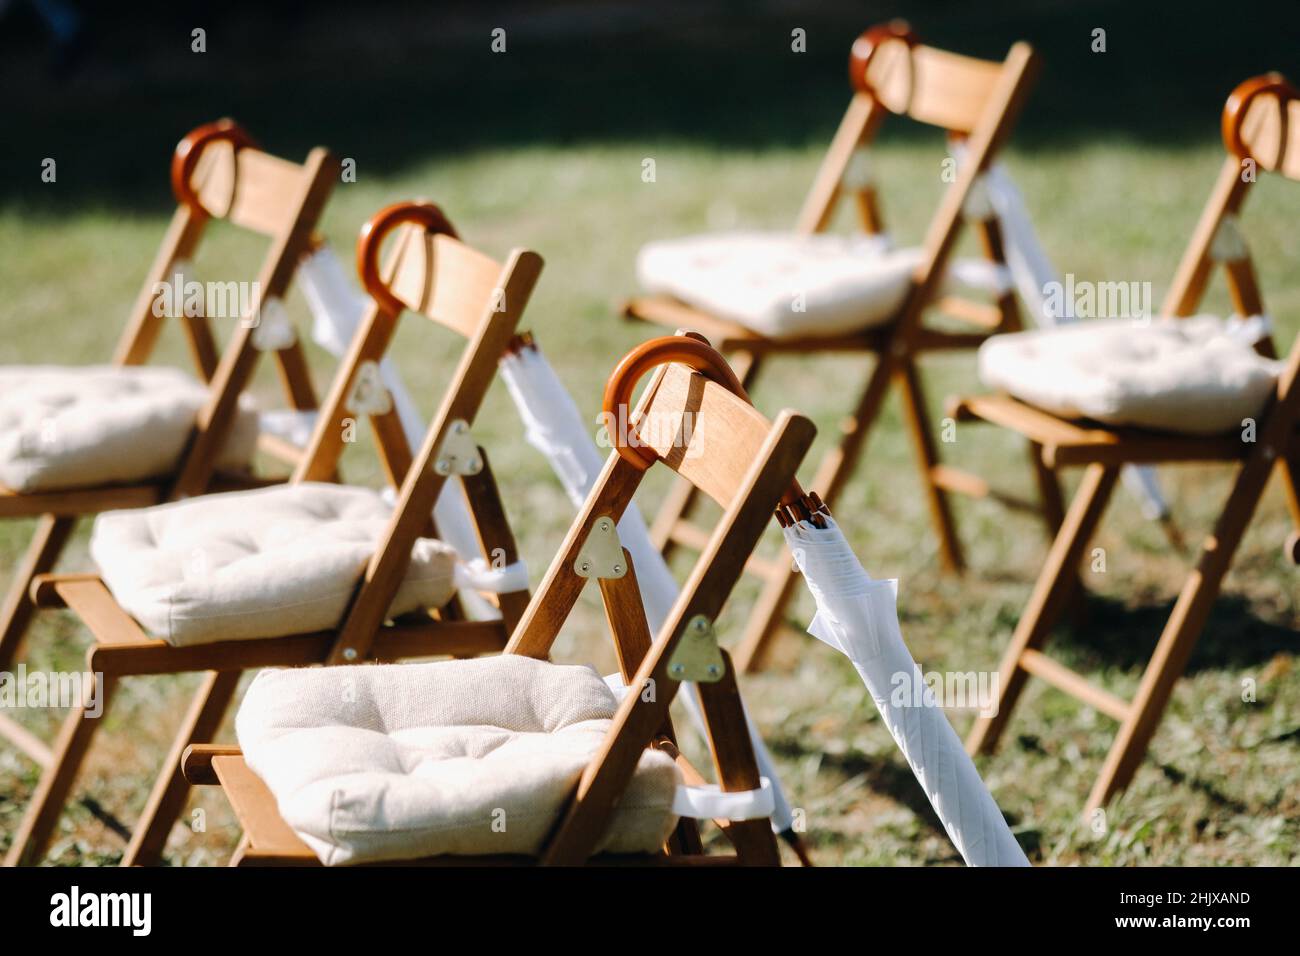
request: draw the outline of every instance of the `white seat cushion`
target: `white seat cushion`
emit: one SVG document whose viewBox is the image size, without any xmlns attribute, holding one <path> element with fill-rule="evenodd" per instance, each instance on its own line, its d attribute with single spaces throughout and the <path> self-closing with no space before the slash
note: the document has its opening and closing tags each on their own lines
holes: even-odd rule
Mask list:
<svg viewBox="0 0 1300 956">
<path fill-rule="evenodd" d="M 187 374 L 172 368 L 98 366 L 76 367 L 46 366 L 0 366 L 0 485 L 22 492 L 48 491 L 115 483 L 135 482 L 166 475 L 177 467 L 198 413 L 207 397 L 207 388 Z M 249 401 L 243 401 L 217 467 L 236 470 L 247 466 L 254 452 L 257 436 L 256 412 Z"/>
<path fill-rule="evenodd" d="M 177 646 L 223 640 L 267 638 L 336 628 L 393 512 L 376 490 L 322 483 L 306 483 L 199 497 L 149 508 L 102 513 L 95 520 L 90 549 L 104 582 L 119 603 L 151 633 Z M 456 551 L 439 541 L 418 539 L 405 578 L 391 606 L 391 615 L 445 604 L 453 594 Z"/>
<path fill-rule="evenodd" d="M 603 742 L 618 704 L 613 694 L 590 667 L 556 665 L 516 655 L 458 661 L 263 671 L 250 686 L 236 719 L 238 738 L 248 763 L 275 795 L 281 816 L 327 865 L 406 859 L 445 854 L 537 854 L 582 773 Z M 666 753 L 645 751 L 597 851 L 652 852 L 661 846 L 676 823 L 671 808 L 680 773 Z"/>
<path fill-rule="evenodd" d="M 1274 391 L 1281 363 L 1261 357 L 1217 318 L 1200 317 L 1144 323 L 1127 320 L 1095 320 L 1046 329 L 995 336 L 980 346 L 978 371 L 985 385 L 1008 393 L 1022 401 L 1065 418 L 1086 418 L 1117 426 L 1131 426 L 1189 434 L 1217 434 L 1242 426 L 1242 420 L 1258 415 Z"/>
<path fill-rule="evenodd" d="M 694 236 L 653 242 L 641 248 L 637 262 L 638 281 L 647 292 L 673 296 L 699 309 L 736 322 L 770 338 L 849 333 L 885 323 L 893 317 L 908 292 L 911 275 L 922 258 L 919 248 L 888 251 L 878 237 L 823 234 L 806 236 L 772 232 L 737 232 Z"/>
</svg>

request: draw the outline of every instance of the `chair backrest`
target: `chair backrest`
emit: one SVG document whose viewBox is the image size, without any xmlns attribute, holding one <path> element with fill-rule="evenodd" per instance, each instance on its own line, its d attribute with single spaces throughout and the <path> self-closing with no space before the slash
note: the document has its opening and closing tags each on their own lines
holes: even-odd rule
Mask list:
<svg viewBox="0 0 1300 956">
<path fill-rule="evenodd" d="M 635 690 L 625 696 L 602 748 L 585 771 L 566 815 L 543 858 L 550 863 L 574 863 L 586 858 L 609 821 L 609 810 L 628 783 L 641 753 L 669 726 L 668 709 L 682 680 L 698 681 L 720 786 L 725 790 L 752 789 L 758 785 L 752 750 L 738 706 L 730 660 L 714 643 L 712 627 L 776 509 L 787 507 L 803 518 L 819 505 L 799 490 L 794 476 L 816 433 L 812 421 L 787 409 L 770 422 L 752 407 L 724 358 L 693 333 L 652 340 L 625 356 L 611 377 L 605 393 L 604 416 L 615 449 L 505 650 L 545 659 L 588 578 L 598 577 L 625 682 Z M 628 551 L 610 546 L 609 538 L 646 472 L 659 463 L 673 469 L 722 505 L 723 513 L 658 635 L 651 642 Z M 757 859 L 771 859 L 770 832 L 765 822 L 746 844 Z M 638 379 L 659 366 L 634 414 L 626 408 Z M 676 652 L 685 646 L 693 663 L 712 658 L 711 668 L 700 672 Z"/>
<path fill-rule="evenodd" d="M 178 315 L 198 372 L 209 385 L 207 402 L 197 416 L 195 427 L 168 496 L 173 499 L 201 493 L 206 488 L 235 417 L 240 395 L 249 383 L 258 359 L 253 337 L 261 317 L 283 301 L 301 257 L 310 249 L 316 225 L 336 179 L 337 165 L 327 150 L 315 147 L 301 166 L 261 152 L 238 125 L 227 119 L 199 127 L 181 140 L 173 156 L 171 178 L 178 205 L 116 350 L 114 362 L 124 365 L 142 364 L 150 358 L 168 315 L 159 300 L 160 289 L 174 286 L 178 262 L 193 258 L 210 220 L 221 217 L 271 240 L 250 295 L 235 295 L 242 315 L 221 353 L 206 314 Z M 274 352 L 289 405 L 296 410 L 313 410 L 317 404 L 304 354 L 297 339 Z"/>
<path fill-rule="evenodd" d="M 877 102 L 890 112 L 961 135 L 970 134 L 979 123 L 991 99 L 1004 64 L 965 56 L 922 44 L 906 23 L 895 21 L 869 28 L 854 42 L 850 55 L 849 79 L 855 92 Z"/>
<path fill-rule="evenodd" d="M 1225 106 L 1221 124 L 1223 140 L 1228 152 L 1240 160 L 1252 160 L 1259 168 L 1278 173 L 1291 180 L 1300 181 L 1300 92 L 1282 74 L 1274 72 L 1247 80 L 1234 89 Z"/>
<path fill-rule="evenodd" d="M 485 452 L 473 444 L 469 431 L 487 393 L 500 359 L 509 347 L 541 269 L 543 260 L 534 252 L 516 248 L 502 264 L 463 243 L 438 207 L 428 202 L 404 202 L 380 210 L 361 230 L 357 252 L 358 269 L 371 301 L 333 381 L 294 481 L 332 481 L 349 434 L 363 416 L 371 420 L 380 454 L 392 484 L 400 490 L 393 517 L 369 565 L 340 633 L 333 664 L 364 656 L 404 575 L 416 538 L 435 531 L 430 514 L 446 480 L 456 475 L 467 481 L 490 477 Z M 449 328 L 466 340 L 460 359 L 419 449 L 411 449 L 381 377 L 380 365 L 393 340 L 399 320 L 406 314 L 421 314 Z M 382 245 L 391 234 L 394 246 L 383 270 L 379 265 Z"/>
<path fill-rule="evenodd" d="M 1008 135 L 1038 68 L 1038 57 L 1027 43 L 1014 43 L 1003 62 L 980 60 L 921 44 L 906 22 L 894 21 L 869 28 L 854 42 L 849 59 L 849 76 L 854 95 L 799 216 L 797 230 L 808 234 L 826 228 L 840 197 L 857 192 L 864 227 L 869 232 L 882 232 L 875 188 L 868 172 L 860 171 L 853 176 L 866 181 L 846 182 L 856 156 L 869 148 L 887 114 L 906 115 L 917 121 L 947 130 L 951 137 L 970 140 L 966 162 L 983 171 L 992 160 Z M 957 178 L 949 192 L 959 191 L 964 204 L 966 189 Z"/>
<path fill-rule="evenodd" d="M 333 186 L 335 166 L 327 149 L 314 148 L 304 163 L 298 164 L 261 151 L 243 128 L 228 118 L 195 128 L 179 142 L 172 156 L 170 179 L 178 207 L 144 284 L 116 353 L 116 362 L 129 365 L 147 362 L 160 333 L 164 317 L 157 314 L 158 285 L 172 283 L 176 263 L 194 257 L 210 220 L 223 218 L 236 226 L 273 239 L 296 238 L 286 253 L 288 274 L 281 283 L 286 286 Z M 205 381 L 213 376 L 218 360 L 214 337 L 205 315 L 185 315 L 181 317 L 197 369 Z M 266 258 L 269 263 L 275 252 L 274 245 Z"/>
<path fill-rule="evenodd" d="M 1268 73 L 1242 82 L 1228 96 L 1219 125 L 1227 154 L 1215 185 L 1190 240 L 1162 308 L 1164 315 L 1189 316 L 1197 312 L 1215 264 L 1223 264 L 1235 312 L 1244 317 L 1266 314 L 1251 254 L 1237 220 L 1250 186 L 1257 182 L 1259 170 L 1277 173 L 1290 180 L 1300 182 L 1300 93 L 1281 73 Z M 1300 335 L 1293 344 L 1288 364 L 1279 381 L 1279 394 L 1284 397 L 1297 391 L 1296 383 L 1300 373 Z M 1255 347 L 1265 355 L 1277 354 L 1271 335 L 1264 336 Z"/>
</svg>

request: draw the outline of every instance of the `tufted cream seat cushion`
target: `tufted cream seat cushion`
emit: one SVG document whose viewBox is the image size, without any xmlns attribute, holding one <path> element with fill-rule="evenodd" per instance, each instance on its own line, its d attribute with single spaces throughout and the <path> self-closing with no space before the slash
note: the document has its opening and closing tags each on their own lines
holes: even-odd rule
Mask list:
<svg viewBox="0 0 1300 956">
<path fill-rule="evenodd" d="M 98 366 L 0 366 L 0 485 L 25 493 L 140 481 L 168 474 L 177 466 L 199 411 L 208 396 L 207 388 L 185 373 L 171 368 Z M 251 461 L 257 438 L 256 409 L 244 401 L 217 465 L 222 469 L 241 469 Z"/>
<path fill-rule="evenodd" d="M 118 602 L 150 632 L 174 645 L 281 636 L 336 628 L 393 512 L 376 490 L 323 483 L 304 483 L 200 497 L 149 508 L 102 513 L 94 522 L 90 551 L 104 581 Z M 451 547 L 432 539 L 417 540 L 406 576 L 389 611 L 393 616 L 423 607 L 440 607 L 452 597 L 456 555 Z"/>
<path fill-rule="evenodd" d="M 648 293 L 670 295 L 698 309 L 734 322 L 771 339 L 848 334 L 884 324 L 893 319 L 909 291 L 911 277 L 925 255 L 920 248 L 893 249 L 886 235 L 797 234 L 785 232 L 728 232 L 655 241 L 641 248 L 637 262 L 638 281 Z M 951 259 L 945 279 L 951 283 L 998 294 L 1010 288 L 1011 280 L 1005 268 L 980 259 Z"/>
<path fill-rule="evenodd" d="M 1248 343 L 1229 333 L 1227 325 L 1212 316 L 1142 323 L 1129 320 L 1095 320 L 1047 329 L 995 336 L 984 343 L 979 350 L 979 374 L 984 384 L 1061 417 L 1093 419 L 1108 424 L 1204 435 L 1222 433 L 1242 426 L 1242 420 L 1259 415 L 1273 392 L 1282 363 L 1259 356 Z"/>
<path fill-rule="evenodd" d="M 618 704 L 613 694 L 591 668 L 553 664 L 516 655 L 458 661 L 263 671 L 251 685 L 237 716 L 238 739 L 248 763 L 275 795 L 281 816 L 327 865 L 406 859 L 445 854 L 538 854 L 581 774 L 603 742 Z M 645 751 L 597 850 L 612 852 L 655 852 L 677 822 L 670 808 L 681 775 L 673 761 L 661 751 Z"/>
<path fill-rule="evenodd" d="M 646 292 L 671 295 L 688 304 L 772 338 L 846 333 L 876 326 L 891 319 L 907 294 L 910 278 L 921 258 L 920 249 L 886 251 L 876 237 L 823 234 L 804 236 L 779 232 L 728 232 L 650 242 L 640 250 L 637 261 L 637 278 Z"/>
</svg>

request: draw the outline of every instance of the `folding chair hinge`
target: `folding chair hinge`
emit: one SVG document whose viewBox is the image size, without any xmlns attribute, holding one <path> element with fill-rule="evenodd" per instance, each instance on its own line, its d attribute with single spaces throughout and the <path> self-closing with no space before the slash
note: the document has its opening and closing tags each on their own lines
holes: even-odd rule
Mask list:
<svg viewBox="0 0 1300 956">
<path fill-rule="evenodd" d="M 582 578 L 615 579 L 623 578 L 627 571 L 622 545 L 618 536 L 616 524 L 611 516 L 605 515 L 597 518 L 581 547 L 574 565 L 574 572 Z"/>
<path fill-rule="evenodd" d="M 355 375 L 345 401 L 345 407 L 351 414 L 375 416 L 387 414 L 393 408 L 391 397 L 383 382 L 379 364 L 372 360 L 367 360 L 360 364 Z"/>
<path fill-rule="evenodd" d="M 461 418 L 452 421 L 434 459 L 434 471 L 440 475 L 475 475 L 482 471 L 483 461 L 479 450 L 472 437 L 468 423 Z"/>
<path fill-rule="evenodd" d="M 668 675 L 675 680 L 702 683 L 712 683 L 721 680 L 725 674 L 725 663 L 718 645 L 712 621 L 704 615 L 695 615 L 688 622 L 668 662 Z"/>
</svg>

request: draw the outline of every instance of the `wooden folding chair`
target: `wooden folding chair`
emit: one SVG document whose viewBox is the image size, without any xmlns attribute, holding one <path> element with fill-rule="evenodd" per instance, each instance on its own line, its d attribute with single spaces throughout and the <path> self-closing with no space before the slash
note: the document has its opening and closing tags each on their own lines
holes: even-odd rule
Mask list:
<svg viewBox="0 0 1300 956">
<path fill-rule="evenodd" d="M 539 860 L 520 857 L 439 857 L 425 862 L 449 864 L 538 862 L 555 865 L 601 862 L 780 864 L 779 851 L 768 819 L 726 822 L 722 827 L 736 852 L 728 856 L 704 855 L 694 821 L 681 820 L 663 855 L 616 860 L 592 856 L 643 750 L 657 746 L 675 757 L 688 784 L 704 779 L 676 750 L 668 709 L 683 680 L 697 680 L 718 782 L 728 792 L 756 790 L 761 784 L 729 655 L 718 647 L 712 627 L 772 515 L 808 518 L 820 507 L 794 483 L 795 472 L 816 434 L 810 420 L 785 410 L 771 423 L 753 408 L 727 362 L 695 334 L 658 338 L 637 348 L 621 361 L 606 387 L 604 406 L 608 422 L 624 421 L 635 384 L 649 370 L 660 365 L 631 419 L 630 436 L 611 431 L 616 447 L 505 651 L 545 660 L 587 581 L 597 578 L 624 683 L 629 687 L 601 748 L 585 770 Z M 660 462 L 716 501 L 724 511 L 660 633 L 651 640 L 630 554 L 618 542 L 616 525 L 648 469 Z M 318 860 L 279 816 L 274 797 L 234 748 L 192 747 L 184 757 L 184 773 L 194 783 L 222 784 L 245 830 L 236 865 L 314 865 Z"/>
<path fill-rule="evenodd" d="M 946 492 L 982 486 L 980 479 L 939 463 L 916 360 L 926 352 L 974 349 L 993 332 L 1018 330 L 1022 325 L 1011 288 L 1002 288 L 992 305 L 943 292 L 944 279 L 963 223 L 971 223 L 994 270 L 1006 270 L 1001 230 L 987 203 L 971 203 L 970 195 L 1008 137 L 1038 70 L 1038 56 L 1026 43 L 1015 43 L 1002 63 L 974 59 L 919 44 L 905 24 L 896 22 L 870 29 L 856 41 L 849 61 L 854 95 L 796 223 L 796 233 L 804 236 L 825 231 L 840 199 L 852 194 L 865 232 L 878 235 L 884 230 L 876 187 L 850 171 L 866 153 L 888 112 L 944 129 L 966 144 L 966 156 L 930 222 L 921 257 L 901 306 L 885 322 L 852 334 L 771 339 L 738 323 L 705 312 L 669 295 L 635 298 L 625 305 L 625 316 L 665 325 L 700 329 L 733 360 L 746 387 L 751 389 L 761 365 L 771 355 L 819 352 L 864 353 L 877 359 L 837 444 L 822 460 L 811 485 L 830 506 L 853 473 L 891 383 L 899 385 L 907 427 L 916 450 L 945 568 L 960 571 L 964 563 Z M 765 581 L 735 655 L 739 668 L 745 671 L 761 667 L 772 640 L 783 625 L 783 611 L 793 594 L 795 575 L 788 562 L 756 563 L 751 570 Z M 668 553 L 677 546 L 698 547 L 707 534 L 689 518 L 698 497 L 687 483 L 679 482 L 652 525 L 653 538 Z M 957 332 L 925 327 L 922 316 L 931 309 L 980 328 L 975 332 Z"/>
<path fill-rule="evenodd" d="M 354 420 L 368 414 L 388 479 L 400 490 L 394 512 L 337 629 L 282 637 L 176 646 L 150 637 L 120 605 L 98 575 L 41 575 L 33 583 L 33 599 L 41 606 L 67 607 L 78 615 L 94 636 L 86 668 L 96 676 L 103 713 L 120 677 L 207 671 L 126 851 L 125 864 L 156 861 L 189 793 L 178 767 L 180 756 L 188 744 L 211 740 L 221 723 L 243 672 L 249 669 L 438 655 L 469 656 L 501 650 L 528 601 L 526 591 L 499 595 L 501 620 L 466 621 L 455 599 L 442 608 L 385 622 L 418 538 L 438 536 L 430 513 L 448 477 L 460 477 L 486 560 L 513 564 L 519 557 L 485 452 L 474 445 L 469 431 L 543 266 L 538 254 L 515 249 L 503 265 L 461 242 L 438 208 L 428 203 L 401 203 L 382 210 L 362 230 L 357 253 L 362 280 L 373 301 L 356 334 L 319 417 L 305 457 L 292 476 L 292 483 L 331 481 Z M 468 340 L 459 363 L 419 451 L 413 455 L 392 404 L 363 402 L 360 395 L 390 345 L 400 316 L 410 309 Z M 69 713 L 8 857 L 9 864 L 35 861 L 42 853 L 101 719 L 88 717 L 83 706 Z M 401 226 L 386 279 L 377 268 L 381 243 Z"/>
<path fill-rule="evenodd" d="M 1066 420 L 1001 394 L 962 399 L 953 406 L 955 415 L 1011 428 L 1032 440 L 1045 467 L 1083 466 L 1082 481 L 1001 663 L 999 700 L 995 716 L 978 719 L 967 741 L 970 753 L 993 750 L 1029 675 L 1036 676 L 1120 722 L 1120 730 L 1088 799 L 1088 810 L 1100 807 L 1130 782 L 1156 730 L 1177 679 L 1181 675 L 1270 476 L 1276 470 L 1282 478 L 1295 528 L 1300 529 L 1300 346 L 1298 337 L 1276 385 L 1276 395 L 1257 421 L 1256 441 L 1245 441 L 1240 434 L 1194 437 Z M 1233 487 L 1165 626 L 1133 700 L 1122 700 L 1047 657 L 1041 650 L 1075 581 L 1081 558 L 1101 518 L 1122 464 L 1239 462 Z M 1242 316 L 1261 315 L 1263 307 L 1252 261 L 1244 243 L 1227 259 L 1216 253 L 1216 237 L 1236 228 L 1237 216 L 1258 168 L 1300 181 L 1300 94 L 1276 73 L 1243 82 L 1229 98 L 1222 119 L 1223 137 L 1229 153 L 1164 304 L 1164 315 L 1184 317 L 1195 313 L 1217 260 L 1223 263 L 1234 306 Z M 1300 532 L 1292 532 L 1285 547 L 1290 561 L 1300 564 Z M 1270 338 L 1255 347 L 1264 354 L 1275 355 Z"/>
<path fill-rule="evenodd" d="M 253 317 L 270 301 L 283 299 L 334 184 L 337 165 L 326 149 L 314 149 L 301 166 L 258 150 L 247 133 L 229 119 L 197 127 L 178 144 L 171 164 L 171 179 L 178 205 L 131 313 L 113 361 L 122 366 L 143 365 L 149 360 L 167 319 L 154 311 L 158 285 L 172 283 L 177 263 L 195 257 L 211 219 L 224 219 L 241 229 L 271 239 L 258 274 L 257 293 L 249 304 Z M 269 483 L 267 478 L 216 471 L 217 455 L 230 432 L 239 397 L 251 379 L 259 354 L 247 321 L 234 329 L 224 353 L 218 354 L 217 339 L 205 314 L 178 317 L 198 374 L 210 386 L 208 402 L 196 421 L 192 439 L 175 473 L 144 482 L 31 493 L 0 487 L 0 518 L 37 518 L 36 528 L 24 557 L 19 561 L 0 613 L 0 670 L 7 670 L 16 658 L 35 609 L 28 595 L 33 578 L 54 568 L 80 518 L 108 510 L 144 506 L 214 490 L 227 490 Z M 289 405 L 300 412 L 316 408 L 316 399 L 302 347 L 297 342 L 274 353 Z M 51 754 L 43 743 L 9 718 L 0 714 L 0 733 L 43 767 L 50 767 Z M 292 464 L 300 451 L 265 434 L 258 439 L 263 450 Z"/>
</svg>

